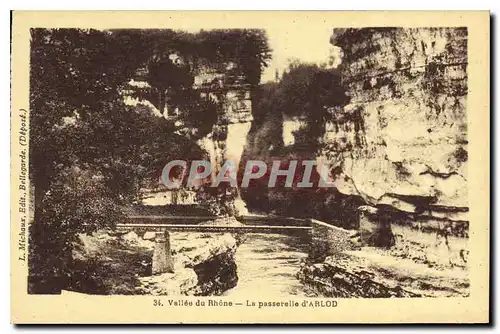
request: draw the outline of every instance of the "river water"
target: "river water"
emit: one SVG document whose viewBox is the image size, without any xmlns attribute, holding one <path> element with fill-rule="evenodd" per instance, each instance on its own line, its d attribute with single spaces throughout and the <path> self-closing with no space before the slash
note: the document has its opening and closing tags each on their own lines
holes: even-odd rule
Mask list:
<svg viewBox="0 0 500 334">
<path fill-rule="evenodd" d="M 310 241 L 308 236 L 293 236 L 278 234 L 247 234 L 244 241 L 238 248 L 235 255 L 238 275 L 238 283 L 236 287 L 225 292 L 224 295 L 237 298 L 276 297 L 288 297 L 292 296 L 307 297 L 315 296 L 309 291 L 297 280 L 296 275 L 299 270 L 301 262 L 307 258 L 308 254 Z"/>
</svg>

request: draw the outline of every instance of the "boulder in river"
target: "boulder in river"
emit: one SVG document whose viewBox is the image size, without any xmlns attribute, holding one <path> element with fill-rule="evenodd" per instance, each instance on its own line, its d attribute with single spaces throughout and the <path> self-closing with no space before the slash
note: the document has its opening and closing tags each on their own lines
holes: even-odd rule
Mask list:
<svg viewBox="0 0 500 334">
<path fill-rule="evenodd" d="M 147 231 L 149 232 L 145 232 L 142 238 L 144 239 L 142 240 L 154 240 L 156 236 L 156 232 L 152 231 Z"/>
</svg>

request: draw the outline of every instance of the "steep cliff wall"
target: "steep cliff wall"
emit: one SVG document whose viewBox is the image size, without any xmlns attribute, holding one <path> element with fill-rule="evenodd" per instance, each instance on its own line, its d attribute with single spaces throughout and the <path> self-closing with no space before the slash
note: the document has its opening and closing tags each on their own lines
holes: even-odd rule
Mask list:
<svg viewBox="0 0 500 334">
<path fill-rule="evenodd" d="M 417 295 L 469 295 L 467 274 L 469 225 L 468 217 L 467 166 L 468 155 L 466 98 L 467 94 L 467 30 L 462 28 L 364 28 L 360 29 L 335 29 L 331 40 L 332 44 L 342 49 L 342 62 L 339 68 L 351 100 L 345 108 L 331 108 L 331 120 L 327 125 L 324 141 L 326 148 L 323 158 L 329 160 L 335 185 L 341 194 L 360 197 L 368 204 L 356 208 L 361 250 L 350 253 L 348 263 L 361 264 L 363 268 L 369 267 L 377 282 L 389 286 L 397 286 Z M 349 273 L 361 279 L 359 275 L 337 257 L 302 269 L 301 279 L 311 285 L 334 286 L 335 277 Z M 378 265 L 386 271 L 390 263 L 398 263 L 389 278 L 377 275 Z M 329 290 L 321 292 L 326 295 L 342 295 L 343 291 Z M 411 272 L 412 279 L 403 279 L 390 282 L 390 277 L 403 277 Z M 359 284 L 373 286 L 372 282 L 360 280 Z M 325 283 L 321 275 L 331 280 Z"/>
<path fill-rule="evenodd" d="M 333 110 L 333 122 L 328 125 L 326 139 L 329 158 L 341 166 L 342 174 L 337 177 L 336 184 L 340 191 L 347 194 L 360 194 L 368 203 L 392 205 L 403 211 L 414 212 L 419 207 L 439 211 L 445 207 L 462 212 L 468 207 L 467 186 L 467 123 L 466 106 L 467 84 L 467 30 L 460 28 L 422 28 L 412 29 L 392 28 L 335 29 L 331 42 L 342 49 L 343 55 L 340 69 L 352 102 L 342 110 Z"/>
<path fill-rule="evenodd" d="M 335 29 L 330 43 L 342 49 L 342 62 L 340 69 L 351 99 L 350 104 L 341 109 L 332 109 L 332 121 L 327 126 L 327 133 L 324 139 L 327 146 L 326 157 L 335 167 L 335 184 L 341 193 L 360 196 L 370 205 L 375 207 L 371 214 L 360 219 L 361 232 L 373 230 L 370 224 L 391 224 L 395 239 L 387 239 L 385 246 L 404 247 L 404 254 L 418 253 L 412 245 L 414 240 L 422 240 L 422 233 L 432 233 L 437 240 L 421 247 L 438 249 L 437 244 L 444 243 L 451 254 L 444 257 L 435 256 L 437 262 L 448 262 L 449 257 L 459 259 L 453 264 L 465 265 L 467 251 L 463 241 L 468 237 L 467 146 L 467 115 L 466 110 L 467 82 L 467 30 L 463 28 L 365 28 L 361 29 Z M 421 256 L 424 262 L 430 261 L 427 256 Z M 449 241 L 454 237 L 458 238 L 457 242 Z"/>
</svg>

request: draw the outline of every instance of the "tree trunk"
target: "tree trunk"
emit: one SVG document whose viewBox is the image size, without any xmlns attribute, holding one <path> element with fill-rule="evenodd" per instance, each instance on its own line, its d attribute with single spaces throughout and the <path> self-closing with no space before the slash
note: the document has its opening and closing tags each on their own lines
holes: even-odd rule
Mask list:
<svg viewBox="0 0 500 334">
<path fill-rule="evenodd" d="M 71 253 L 63 251 L 61 245 L 56 241 L 57 236 L 53 234 L 53 227 L 48 226 L 44 226 L 44 222 L 41 217 L 43 207 L 44 197 L 50 186 L 47 180 L 48 176 L 44 177 L 41 170 L 38 173 L 34 172 L 32 178 L 34 193 L 33 203 L 34 211 L 33 221 L 30 227 L 28 266 L 28 292 L 35 294 L 60 294 L 61 290 L 64 285 L 64 278 L 62 274 L 66 266 L 71 259 Z"/>
<path fill-rule="evenodd" d="M 166 110 L 165 111 L 166 101 L 166 94 L 165 89 L 161 89 L 159 95 L 159 111 L 162 115 L 167 116 L 168 116 Z"/>
</svg>

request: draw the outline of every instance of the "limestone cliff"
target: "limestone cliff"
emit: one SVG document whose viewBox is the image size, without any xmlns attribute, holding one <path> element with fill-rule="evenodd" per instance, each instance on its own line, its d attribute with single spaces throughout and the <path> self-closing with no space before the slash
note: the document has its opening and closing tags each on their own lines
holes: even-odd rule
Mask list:
<svg viewBox="0 0 500 334">
<path fill-rule="evenodd" d="M 340 252 L 318 263 L 304 265 L 297 277 L 326 297 L 353 295 L 361 297 L 388 296 L 406 297 L 415 296 L 467 296 L 469 287 L 467 270 L 469 226 L 468 214 L 467 167 L 468 154 L 467 127 L 467 30 L 463 28 L 364 28 L 359 29 L 335 29 L 330 42 L 341 49 L 342 62 L 339 69 L 345 87 L 350 97 L 350 103 L 344 107 L 330 108 L 330 118 L 323 141 L 326 147 L 322 158 L 329 161 L 335 185 L 339 192 L 348 196 L 361 197 L 367 205 L 356 207 L 360 250 Z"/>
<path fill-rule="evenodd" d="M 360 29 L 335 29 L 330 43 L 341 48 L 343 55 L 340 70 L 343 77 L 343 84 L 348 90 L 352 102 L 344 108 L 332 110 L 332 120 L 328 126 L 325 141 L 328 146 L 326 153 L 331 161 L 336 162 L 342 172 L 336 178 L 336 186 L 342 193 L 361 195 L 368 203 L 391 205 L 405 212 L 424 210 L 448 213 L 453 207 L 462 220 L 466 220 L 462 212 L 467 211 L 468 204 L 467 189 L 467 123 L 466 106 L 467 84 L 467 30 L 463 28 L 418 28 L 412 29 L 392 28 Z M 437 212 L 435 216 L 448 214 Z"/>
<path fill-rule="evenodd" d="M 324 141 L 326 145 L 325 156 L 333 166 L 335 185 L 342 194 L 361 196 L 375 210 L 360 218 L 361 232 L 373 230 L 369 224 L 390 224 L 395 235 L 394 239 L 385 241 L 384 246 L 404 247 L 403 254 L 420 253 L 414 249 L 414 241 L 423 242 L 422 234 L 431 233 L 437 241 L 427 240 L 424 246 L 438 249 L 441 243 L 451 254 L 445 258 L 436 255 L 432 261 L 426 256 L 419 256 L 423 262 L 446 262 L 455 265 L 465 265 L 467 261 L 468 215 L 467 168 L 468 153 L 466 100 L 467 92 L 467 30 L 463 28 L 364 28 L 360 29 L 335 29 L 330 42 L 342 49 L 342 62 L 339 69 L 351 99 L 349 105 L 331 110 L 332 115 Z"/>
</svg>

